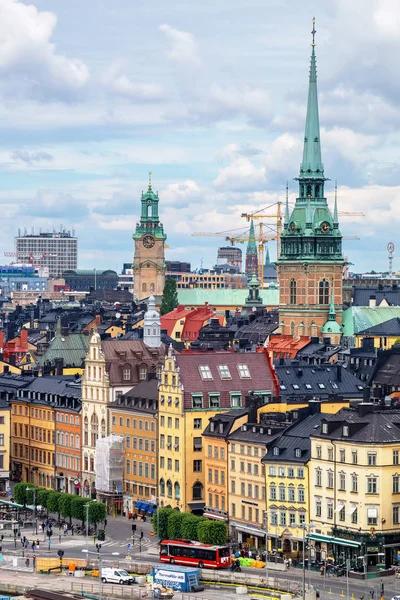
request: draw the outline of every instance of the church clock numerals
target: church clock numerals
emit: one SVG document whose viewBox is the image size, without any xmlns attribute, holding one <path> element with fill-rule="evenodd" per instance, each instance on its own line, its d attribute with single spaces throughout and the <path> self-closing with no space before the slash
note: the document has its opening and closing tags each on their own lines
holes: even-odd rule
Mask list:
<svg viewBox="0 0 400 600">
<path fill-rule="evenodd" d="M 153 247 L 155 243 L 155 238 L 151 235 L 145 235 L 143 238 L 143 243 L 144 247 L 149 249 Z"/>
</svg>

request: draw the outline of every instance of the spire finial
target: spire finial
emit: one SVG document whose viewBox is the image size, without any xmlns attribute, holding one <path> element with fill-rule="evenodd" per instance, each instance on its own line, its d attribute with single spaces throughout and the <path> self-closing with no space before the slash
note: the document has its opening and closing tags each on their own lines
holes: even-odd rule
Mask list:
<svg viewBox="0 0 400 600">
<path fill-rule="evenodd" d="M 287 180 L 286 187 L 286 197 L 285 216 L 285 223 L 286 227 L 288 226 L 289 222 L 289 191 L 288 182 Z"/>
<path fill-rule="evenodd" d="M 334 224 L 338 224 L 338 214 L 337 195 L 337 179 L 335 182 L 335 187 L 334 206 L 334 213 L 333 218 Z"/>
<path fill-rule="evenodd" d="M 149 171 L 149 182 L 148 186 L 150 190 L 152 187 L 151 177 L 152 175 L 152 171 Z"/>
<path fill-rule="evenodd" d="M 313 17 L 312 22 L 313 26 L 312 35 L 312 47 L 314 47 L 316 46 L 315 41 L 315 36 L 316 32 L 315 25 L 315 17 Z"/>
</svg>

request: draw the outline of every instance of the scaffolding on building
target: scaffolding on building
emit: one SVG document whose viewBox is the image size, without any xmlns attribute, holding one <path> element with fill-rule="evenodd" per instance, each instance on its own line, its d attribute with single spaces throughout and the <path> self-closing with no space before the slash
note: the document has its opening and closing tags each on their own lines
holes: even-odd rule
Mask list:
<svg viewBox="0 0 400 600">
<path fill-rule="evenodd" d="M 124 436 L 111 435 L 107 437 L 99 438 L 96 442 L 95 469 L 96 475 L 96 489 L 98 493 L 111 497 L 122 494 L 123 490 L 124 443 Z"/>
</svg>

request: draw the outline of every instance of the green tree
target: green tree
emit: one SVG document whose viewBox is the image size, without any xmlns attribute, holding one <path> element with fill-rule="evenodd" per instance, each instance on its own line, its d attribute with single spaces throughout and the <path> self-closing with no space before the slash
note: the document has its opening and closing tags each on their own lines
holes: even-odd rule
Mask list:
<svg viewBox="0 0 400 600">
<path fill-rule="evenodd" d="M 71 525 L 72 515 L 72 501 L 74 497 L 73 495 L 67 494 L 61 494 L 61 496 L 59 500 L 59 507 L 61 515 L 65 518 L 69 518 Z"/>
<path fill-rule="evenodd" d="M 222 545 L 226 544 L 228 531 L 226 523 L 219 521 L 210 521 L 206 519 L 200 522 L 198 528 L 198 540 L 203 543 L 210 544 Z"/>
<path fill-rule="evenodd" d="M 48 497 L 51 492 L 51 491 L 44 488 L 38 488 L 37 497 L 37 505 L 42 506 L 42 507 L 47 509 L 47 507 Z"/>
<path fill-rule="evenodd" d="M 29 506 L 38 505 L 38 497 L 37 499 L 39 489 L 35 486 L 27 484 L 26 487 L 26 497 L 25 504 Z M 34 490 L 36 490 L 35 494 Z"/>
<path fill-rule="evenodd" d="M 90 523 L 94 523 L 97 532 L 97 524 L 100 522 L 105 520 L 106 516 L 106 507 L 104 503 L 98 501 L 89 503 L 89 508 L 88 515 Z"/>
<path fill-rule="evenodd" d="M 56 513 L 58 514 L 58 518 L 60 518 L 60 501 L 61 493 L 51 490 L 48 495 L 47 500 L 47 508 L 49 513 Z"/>
<path fill-rule="evenodd" d="M 173 509 L 161 508 L 154 512 L 152 521 L 153 523 L 153 528 L 160 540 L 168 539 L 168 520 L 169 516 L 173 511 Z"/>
<path fill-rule="evenodd" d="M 164 287 L 160 312 L 161 315 L 168 313 L 176 308 L 178 304 L 178 296 L 176 286 L 176 282 L 174 278 L 170 277 L 166 279 Z"/>
<path fill-rule="evenodd" d="M 198 526 L 202 519 L 196 516 L 191 513 L 184 513 L 181 526 L 181 538 L 197 541 L 198 539 Z"/>
<path fill-rule="evenodd" d="M 25 483 L 19 483 L 14 486 L 14 498 L 15 502 L 19 504 L 24 505 L 26 504 L 26 490 L 27 484 Z"/>
<path fill-rule="evenodd" d="M 168 527 L 167 525 L 168 538 L 172 540 L 182 537 L 182 521 L 185 514 L 178 511 L 173 510 L 168 517 Z"/>
<path fill-rule="evenodd" d="M 82 522 L 82 528 L 86 518 L 86 513 L 85 506 L 89 500 L 75 495 L 71 503 L 71 509 L 72 517 Z"/>
</svg>

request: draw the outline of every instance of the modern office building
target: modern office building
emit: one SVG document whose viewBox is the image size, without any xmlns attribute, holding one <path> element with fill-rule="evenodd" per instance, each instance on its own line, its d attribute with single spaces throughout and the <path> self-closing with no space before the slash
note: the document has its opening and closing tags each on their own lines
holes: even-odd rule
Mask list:
<svg viewBox="0 0 400 600">
<path fill-rule="evenodd" d="M 17 263 L 29 263 L 36 266 L 49 267 L 49 277 L 60 276 L 65 270 L 74 270 L 77 268 L 78 252 L 78 240 L 74 235 L 74 231 L 70 232 L 63 229 L 58 232 L 43 232 L 35 233 L 33 229 L 31 235 L 26 232 L 22 235 L 20 229 L 15 239 L 15 254 Z"/>
</svg>

